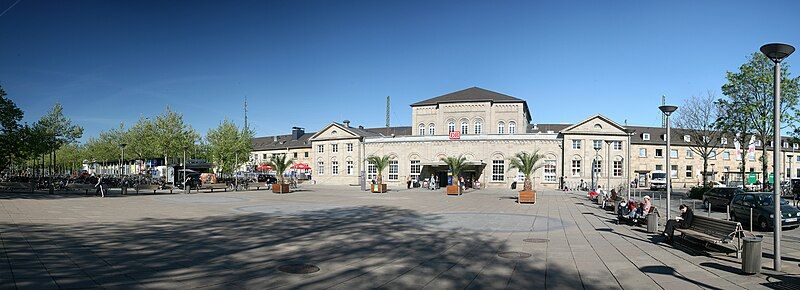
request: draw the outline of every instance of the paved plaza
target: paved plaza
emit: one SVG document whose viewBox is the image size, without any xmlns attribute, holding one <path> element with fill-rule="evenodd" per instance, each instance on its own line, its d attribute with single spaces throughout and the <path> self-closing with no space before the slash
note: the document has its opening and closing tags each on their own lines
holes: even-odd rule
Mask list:
<svg viewBox="0 0 800 290">
<path fill-rule="evenodd" d="M 784 273 L 771 272 L 771 239 L 766 232 L 762 275 L 744 275 L 734 254 L 717 253 L 705 254 L 692 245 L 679 243 L 674 247 L 660 242 L 661 238 L 640 228 L 615 224 L 615 216 L 591 203 L 579 192 L 543 191 L 535 205 L 517 205 L 512 190 L 472 190 L 461 196 L 445 196 L 443 191 L 403 190 L 376 195 L 345 186 L 327 187 L 310 185 L 292 193 L 279 195 L 266 191 L 179 194 L 133 195 L 102 198 L 73 194 L 54 195 L 17 193 L 0 193 L 0 238 L 3 250 L 0 283 L 1 289 L 54 289 L 139 288 L 172 289 L 204 288 L 221 289 L 310 288 L 360 289 L 369 288 L 402 289 L 618 289 L 795 289 L 800 283 L 800 230 L 787 231 L 784 240 Z"/>
</svg>

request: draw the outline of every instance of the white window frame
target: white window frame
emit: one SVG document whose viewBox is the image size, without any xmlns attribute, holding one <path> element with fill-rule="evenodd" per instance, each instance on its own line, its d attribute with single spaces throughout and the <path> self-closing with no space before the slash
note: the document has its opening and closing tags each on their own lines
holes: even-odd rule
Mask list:
<svg viewBox="0 0 800 290">
<path fill-rule="evenodd" d="M 621 177 L 623 173 L 623 160 L 616 160 L 612 162 L 612 176 L 617 177 Z"/>
<path fill-rule="evenodd" d="M 413 180 L 415 180 L 420 181 L 419 177 L 421 173 L 421 168 L 422 168 L 420 160 L 410 160 L 410 175 Z"/>
<path fill-rule="evenodd" d="M 678 178 L 678 169 L 679 171 L 678 165 L 671 165 L 670 175 L 671 173 L 671 178 Z"/>
<path fill-rule="evenodd" d="M 354 173 L 354 162 L 351 160 L 347 160 L 346 163 L 346 174 L 349 175 L 353 175 Z"/>
<path fill-rule="evenodd" d="M 603 140 L 593 140 L 593 144 L 592 148 L 596 150 L 598 149 L 602 149 Z"/>
<path fill-rule="evenodd" d="M 674 159 L 679 158 L 679 153 L 677 149 L 670 149 L 670 158 Z"/>
<path fill-rule="evenodd" d="M 317 164 L 317 170 L 316 174 L 319 175 L 324 175 L 325 173 L 325 168 L 324 161 L 318 161 Z"/>
<path fill-rule="evenodd" d="M 347 152 L 352 152 L 353 150 L 353 143 L 346 143 L 346 148 Z"/>
<path fill-rule="evenodd" d="M 692 159 L 693 157 L 694 152 L 690 149 L 686 149 L 685 155 L 687 159 Z"/>
<path fill-rule="evenodd" d="M 573 177 L 577 177 L 581 176 L 581 159 L 573 159 L 571 163 L 571 174 Z"/>
<path fill-rule="evenodd" d="M 685 142 L 691 142 L 691 136 L 689 135 L 684 135 L 683 138 Z"/>
<path fill-rule="evenodd" d="M 503 121 L 499 121 L 498 123 L 497 130 L 497 134 L 504 134 L 505 132 L 505 123 Z"/>
<path fill-rule="evenodd" d="M 318 150 L 318 153 L 324 153 L 324 144 L 321 144 L 317 146 Z"/>
<path fill-rule="evenodd" d="M 602 175 L 602 159 L 596 158 L 592 160 L 592 169 L 596 177 L 601 177 Z"/>
<path fill-rule="evenodd" d="M 685 178 L 690 179 L 694 178 L 693 173 L 693 165 L 686 165 L 685 168 Z"/>
<path fill-rule="evenodd" d="M 723 137 L 722 136 L 720 144 L 723 145 L 727 145 L 727 138 Z"/>
<path fill-rule="evenodd" d="M 544 182 L 556 182 L 556 169 L 557 171 L 556 164 L 556 160 L 552 159 L 546 159 L 545 161 L 544 159 L 543 172 L 543 178 Z"/>
<path fill-rule="evenodd" d="M 494 182 L 504 182 L 505 180 L 505 160 L 493 160 L 492 163 L 492 174 L 491 181 Z"/>
<path fill-rule="evenodd" d="M 464 135 L 468 134 L 469 124 L 466 120 L 462 120 L 460 128 L 462 130 L 460 131 L 462 135 Z"/>
<path fill-rule="evenodd" d="M 474 123 L 474 133 L 477 134 L 481 134 L 482 132 L 482 121 L 480 120 L 476 120 Z"/>
<path fill-rule="evenodd" d="M 645 148 L 639 148 L 639 157 L 647 157 L 647 149 Z"/>
<path fill-rule="evenodd" d="M 622 141 L 612 141 L 612 147 L 614 150 L 621 151 L 623 147 L 622 145 Z"/>
<path fill-rule="evenodd" d="M 418 135 L 425 135 L 425 125 L 423 124 L 419 124 L 418 127 Z"/>
<path fill-rule="evenodd" d="M 329 144 L 331 145 L 331 149 L 332 153 L 338 153 L 338 144 L 336 143 L 332 143 L 334 144 Z"/>
<path fill-rule="evenodd" d="M 582 142 L 581 141 L 583 140 L 572 140 L 572 149 L 581 149 Z"/>
<path fill-rule="evenodd" d="M 649 141 L 650 139 L 650 134 L 648 133 L 643 133 L 642 135 L 642 139 L 645 141 Z"/>
<path fill-rule="evenodd" d="M 456 128 L 455 125 L 455 121 L 452 121 L 452 120 L 448 122 L 448 133 L 453 132 L 455 132 Z"/>
<path fill-rule="evenodd" d="M 723 155 L 723 160 L 730 160 L 730 152 L 728 151 L 723 151 L 722 157 Z"/>
<path fill-rule="evenodd" d="M 435 125 L 434 123 L 430 123 L 428 126 L 428 135 L 435 135 Z"/>
<path fill-rule="evenodd" d="M 337 160 L 332 160 L 331 163 L 331 174 L 334 175 L 338 175 L 339 173 L 339 165 Z"/>
<path fill-rule="evenodd" d="M 510 121 L 508 124 L 508 134 L 512 134 L 510 135 L 516 134 L 516 122 L 514 121 Z"/>
<path fill-rule="evenodd" d="M 376 180 L 377 174 L 377 166 L 374 164 L 370 162 L 367 162 L 367 181 Z"/>
<path fill-rule="evenodd" d="M 387 179 L 390 181 L 397 181 L 399 178 L 399 165 L 398 160 L 394 159 L 389 161 L 388 170 L 388 174 Z"/>
</svg>

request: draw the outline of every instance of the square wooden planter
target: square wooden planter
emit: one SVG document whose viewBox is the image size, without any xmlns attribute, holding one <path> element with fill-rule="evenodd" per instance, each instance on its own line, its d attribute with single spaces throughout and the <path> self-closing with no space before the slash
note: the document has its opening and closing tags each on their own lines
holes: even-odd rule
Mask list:
<svg viewBox="0 0 800 290">
<path fill-rule="evenodd" d="M 288 193 L 290 192 L 290 188 L 289 184 L 282 184 L 274 183 L 276 184 L 272 184 L 272 189 L 273 193 Z"/>
<path fill-rule="evenodd" d="M 446 194 L 449 195 L 459 195 L 459 186 L 455 185 L 448 185 L 446 188 Z"/>
<path fill-rule="evenodd" d="M 387 184 L 374 184 L 372 185 L 371 186 L 371 192 L 374 193 L 383 193 L 387 192 Z"/>
<path fill-rule="evenodd" d="M 520 203 L 535 203 L 536 201 L 536 192 L 534 191 L 521 191 L 519 192 L 518 201 Z"/>
</svg>

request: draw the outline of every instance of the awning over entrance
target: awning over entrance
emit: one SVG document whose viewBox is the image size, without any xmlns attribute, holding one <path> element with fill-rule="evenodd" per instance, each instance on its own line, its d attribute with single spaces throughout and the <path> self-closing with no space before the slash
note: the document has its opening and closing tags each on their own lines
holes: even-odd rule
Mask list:
<svg viewBox="0 0 800 290">
<path fill-rule="evenodd" d="M 443 166 L 448 166 L 442 161 L 432 161 L 430 162 L 421 162 L 422 167 L 423 166 L 430 166 L 434 167 Z M 486 165 L 486 163 L 479 161 L 467 161 L 466 160 L 465 165 L 470 166 L 482 166 Z"/>
</svg>

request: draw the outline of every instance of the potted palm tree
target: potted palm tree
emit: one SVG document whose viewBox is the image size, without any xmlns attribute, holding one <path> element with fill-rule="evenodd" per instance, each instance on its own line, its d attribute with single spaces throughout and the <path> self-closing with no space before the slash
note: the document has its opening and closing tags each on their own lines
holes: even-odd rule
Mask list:
<svg viewBox="0 0 800 290">
<path fill-rule="evenodd" d="M 273 193 L 286 193 L 290 192 L 290 188 L 289 184 L 286 184 L 284 178 L 283 173 L 293 164 L 294 160 L 293 158 L 287 158 L 287 154 L 273 154 L 270 159 L 267 163 L 270 167 L 276 171 L 278 182 L 272 185 L 272 189 Z"/>
<path fill-rule="evenodd" d="M 457 183 L 459 183 L 459 177 L 461 173 L 466 167 L 466 158 L 460 155 L 456 157 L 450 156 L 444 157 L 440 159 L 442 161 L 448 166 L 452 175 L 453 180 L 453 184 L 446 186 L 446 195 L 461 195 L 461 186 Z"/>
<path fill-rule="evenodd" d="M 386 155 L 382 156 L 373 156 L 368 156 L 367 161 L 375 166 L 378 174 L 376 178 L 377 178 L 377 184 L 372 185 L 371 192 L 376 193 L 383 193 L 387 192 L 387 185 L 383 183 L 383 179 L 382 178 L 383 172 L 388 165 L 390 160 L 390 156 Z"/>
<path fill-rule="evenodd" d="M 535 171 L 542 167 L 541 161 L 544 156 L 538 154 L 538 150 L 532 153 L 524 152 L 517 152 L 513 158 L 509 159 L 510 163 L 509 170 L 516 169 L 525 176 L 523 190 L 519 192 L 518 199 L 519 203 L 536 203 L 536 193 L 532 188 L 531 176 L 535 173 Z"/>
</svg>

